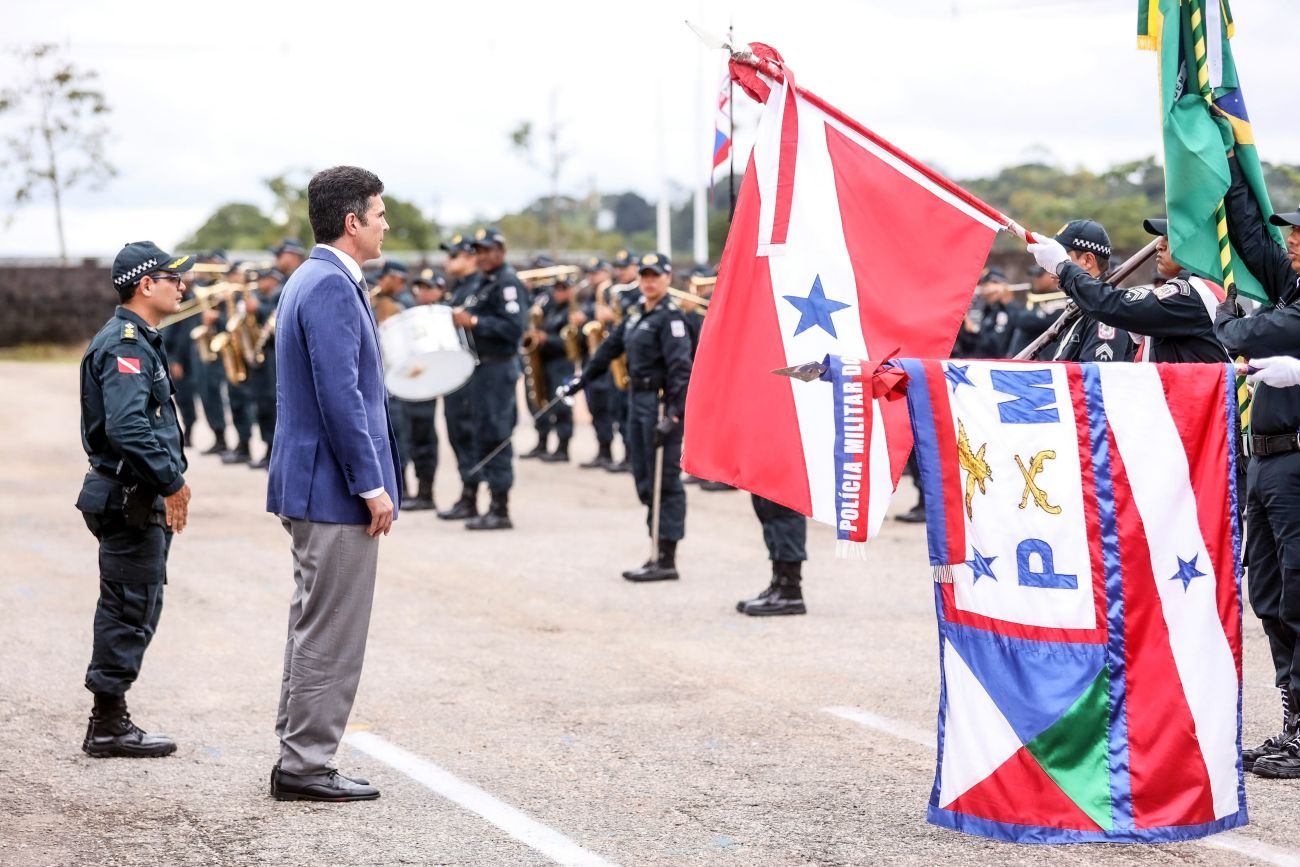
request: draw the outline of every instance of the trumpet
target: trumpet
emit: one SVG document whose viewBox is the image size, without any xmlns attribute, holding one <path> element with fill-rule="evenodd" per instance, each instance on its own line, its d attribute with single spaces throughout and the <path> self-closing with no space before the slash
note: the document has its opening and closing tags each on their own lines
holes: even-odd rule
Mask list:
<svg viewBox="0 0 1300 867">
<path fill-rule="evenodd" d="M 516 276 L 522 281 L 527 281 L 531 289 L 535 289 L 547 286 L 553 285 L 561 279 L 570 278 L 583 272 L 580 267 L 571 265 L 557 265 L 541 268 L 527 269 L 516 272 Z"/>
<path fill-rule="evenodd" d="M 710 297 L 701 296 L 682 290 L 670 287 L 666 290 L 669 296 L 678 300 L 691 304 L 700 306 L 707 309 L 711 301 Z"/>
<path fill-rule="evenodd" d="M 194 298 L 182 303 L 177 311 L 164 317 L 159 324 L 160 329 L 192 317 L 208 309 L 215 303 L 223 299 L 225 295 L 241 291 L 247 291 L 248 287 L 244 283 L 224 282 L 220 282 L 205 286 L 193 286 Z"/>
</svg>

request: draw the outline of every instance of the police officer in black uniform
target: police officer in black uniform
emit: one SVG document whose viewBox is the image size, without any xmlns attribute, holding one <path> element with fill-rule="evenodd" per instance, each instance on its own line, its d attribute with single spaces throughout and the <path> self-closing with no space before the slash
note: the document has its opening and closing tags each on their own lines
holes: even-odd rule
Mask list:
<svg viewBox="0 0 1300 867">
<path fill-rule="evenodd" d="M 615 389 L 611 376 L 607 373 L 586 388 L 586 404 L 591 415 L 598 448 L 597 454 L 591 459 L 578 465 L 583 469 L 606 469 L 613 465 L 612 443 L 620 420 L 616 418 L 613 393 Z M 612 309 L 608 304 L 609 292 L 614 283 L 610 263 L 601 257 L 592 257 L 586 264 L 584 269 L 587 281 L 591 288 L 591 295 L 580 303 L 587 322 L 603 321 L 607 330 L 613 328 Z M 584 357 L 583 364 L 587 359 L 587 342 L 584 335 L 583 345 Z"/>
<path fill-rule="evenodd" d="M 807 612 L 801 589 L 802 564 L 807 558 L 806 550 L 807 518 L 794 510 L 752 493 L 752 505 L 760 523 L 772 566 L 772 571 L 769 586 L 754 598 L 737 602 L 738 612 L 751 616 L 801 615 Z"/>
<path fill-rule="evenodd" d="M 252 432 L 256 410 L 253 391 L 247 378 L 242 382 L 232 381 L 225 373 L 224 367 L 218 362 L 226 387 L 226 393 L 232 424 L 237 434 L 237 442 L 234 448 L 221 454 L 222 464 L 252 464 L 251 449 Z M 248 285 L 251 293 L 256 273 L 236 263 L 226 275 L 226 281 Z M 225 331 L 229 323 L 228 305 L 222 304 L 217 309 L 218 314 L 214 327 L 218 332 Z M 242 293 L 235 301 L 236 311 L 242 305 L 247 305 L 248 293 Z"/>
<path fill-rule="evenodd" d="M 444 417 L 449 443 L 456 458 L 457 467 L 462 483 L 462 494 L 451 509 L 438 513 L 438 517 L 445 520 L 465 520 L 477 516 L 477 494 L 478 482 L 470 473 L 477 460 L 474 450 L 474 433 L 475 429 L 470 382 L 444 397 Z M 440 245 L 447 256 L 445 267 L 449 302 L 455 309 L 464 308 L 471 297 L 475 297 L 481 278 L 472 240 L 458 233 Z M 466 328 L 467 339 L 472 343 L 474 335 Z"/>
<path fill-rule="evenodd" d="M 1143 221 L 1147 232 L 1160 237 L 1156 254 L 1158 271 L 1167 281 L 1159 288 L 1137 287 L 1123 289 L 1110 285 L 1072 262 L 1064 261 L 1059 270 L 1059 285 L 1087 316 L 1118 331 L 1130 332 L 1146 337 L 1141 360 L 1155 362 L 1226 363 L 1230 358 L 1215 336 L 1212 313 L 1220 302 L 1218 287 L 1182 268 L 1174 259 L 1168 243 L 1166 220 L 1155 218 Z"/>
<path fill-rule="evenodd" d="M 990 359 L 1010 357 L 1012 345 L 1024 308 L 1014 297 L 1005 274 L 998 268 L 988 268 L 982 273 L 977 284 L 979 296 L 972 305 L 958 335 L 954 357 Z"/>
<path fill-rule="evenodd" d="M 413 465 L 417 483 L 416 493 L 401 500 L 400 508 L 411 510 L 434 510 L 435 506 L 433 489 L 438 460 L 439 445 L 436 424 L 437 398 L 420 401 L 402 400 L 407 428 L 406 437 L 409 449 L 403 456 L 403 475 L 407 462 Z M 424 269 L 413 282 L 414 296 L 417 306 L 443 304 L 446 299 L 446 284 L 444 278 L 429 269 Z"/>
<path fill-rule="evenodd" d="M 192 340 L 190 344 L 190 370 L 194 375 L 194 383 L 206 423 L 215 436 L 213 445 L 201 454 L 222 456 L 230 450 L 226 435 L 226 419 L 225 374 L 221 361 L 217 359 L 207 361 L 203 360 L 198 344 Z M 208 308 L 200 316 L 200 324 L 208 327 L 215 332 L 220 325 L 221 311 L 215 308 Z M 229 266 L 229 261 L 223 250 L 215 250 L 200 259 L 202 264 Z M 215 278 L 207 276 L 195 277 L 194 284 L 195 290 L 201 290 L 217 282 Z"/>
<path fill-rule="evenodd" d="M 563 334 L 570 321 L 572 311 L 570 301 L 575 290 L 570 280 L 562 275 L 548 291 L 534 298 L 534 305 L 543 308 L 540 351 L 547 383 L 556 386 L 568 381 L 575 373 L 575 361 L 570 358 Z M 536 425 L 540 443 L 545 444 L 552 432 L 556 434 L 557 442 L 553 451 L 544 451 L 538 456 L 543 463 L 569 462 L 569 444 L 573 434 L 573 409 L 568 401 L 559 401 L 549 411 L 537 418 Z"/>
<path fill-rule="evenodd" d="M 193 342 L 190 335 L 195 323 L 192 319 L 186 319 L 161 328 L 166 353 L 170 361 L 171 368 L 170 372 L 176 389 L 176 400 L 182 425 L 185 447 L 191 447 L 194 426 L 197 419 L 196 401 L 199 397 L 196 382 L 198 376 L 193 357 Z M 182 303 L 192 300 L 194 295 L 187 279 L 183 289 Z"/>
<path fill-rule="evenodd" d="M 629 312 L 641 298 L 638 282 L 639 257 L 629 250 L 619 249 L 611 263 L 615 285 L 611 291 L 612 308 L 617 307 L 619 320 L 625 320 Z M 611 416 L 614 420 L 619 439 L 622 441 L 624 458 L 618 461 L 612 461 L 604 468 L 611 472 L 620 473 L 631 472 L 628 418 L 629 400 L 627 390 L 616 388 L 611 377 L 609 397 Z"/>
<path fill-rule="evenodd" d="M 276 418 L 276 368 L 274 350 L 274 316 L 285 276 L 273 268 L 263 268 L 249 274 L 256 286 L 247 294 L 245 302 L 247 315 L 251 316 L 258 326 L 260 347 L 253 362 L 249 364 L 245 386 L 265 449 L 262 457 L 249 463 L 252 469 L 267 470 L 273 444 Z"/>
<path fill-rule="evenodd" d="M 138 676 L 144 654 L 157 627 L 162 606 L 167 558 L 173 532 L 182 532 L 187 521 L 190 492 L 183 474 L 187 467 L 167 355 L 157 326 L 162 317 L 177 310 L 182 296 L 181 273 L 194 266 L 192 256 L 173 257 L 148 241 L 129 244 L 115 258 L 111 276 L 121 304 L 88 346 L 80 367 L 81 434 L 90 465 L 76 504 L 99 543 L 100 593 L 94 623 L 93 649 L 84 685 L 94 694 L 94 703 L 82 749 L 93 757 L 152 757 L 172 754 L 177 746 L 169 737 L 146 734 L 131 721 L 124 696 Z"/>
<path fill-rule="evenodd" d="M 1058 276 L 1062 282 L 1074 282 L 1080 279 L 1076 271 L 1099 281 L 1108 269 L 1112 249 L 1108 234 L 1100 224 L 1091 220 L 1076 220 L 1064 225 L 1054 238 L 1028 245 L 1040 268 Z M 1084 312 L 1066 328 L 1059 340 L 1052 360 L 1087 362 L 1131 361 L 1135 348 L 1127 332 L 1113 325 L 1106 324 Z"/>
<path fill-rule="evenodd" d="M 1262 379 L 1256 386 L 1252 399 L 1250 433 L 1245 442 L 1252 456 L 1247 473 L 1246 542 L 1250 602 L 1268 637 L 1283 705 L 1283 730 L 1257 747 L 1242 751 L 1243 767 L 1265 777 L 1300 778 L 1300 510 L 1300 385 L 1273 386 Z M 1230 240 L 1245 265 L 1261 283 L 1272 305 L 1244 319 L 1232 285 L 1216 316 L 1215 334 L 1230 353 L 1255 359 L 1300 354 L 1300 212 L 1273 215 L 1268 221 L 1289 230 L 1284 247 L 1275 241 L 1233 155 L 1229 154 L 1231 185 L 1225 198 Z"/>
<path fill-rule="evenodd" d="M 472 530 L 512 529 L 508 508 L 509 492 L 513 485 L 513 449 L 510 438 L 517 419 L 516 384 L 520 375 L 519 350 L 527 319 L 527 293 L 512 267 L 507 264 L 505 238 L 497 228 L 481 228 L 475 231 L 473 242 L 483 281 L 454 314 L 455 322 L 472 333 L 479 360 L 468 386 L 472 403 L 475 428 L 473 454 L 476 464 L 484 459 L 500 445 L 505 446 L 484 465 L 470 482 L 486 481 L 491 497 L 489 508 L 485 514 L 467 519 L 465 527 Z"/>
<path fill-rule="evenodd" d="M 610 361 L 626 351 L 629 369 L 628 443 L 638 498 L 647 507 L 647 523 L 653 538 L 653 499 L 657 451 L 662 449 L 662 477 L 660 485 L 659 550 L 641 567 L 623 572 L 623 578 L 636 582 L 674 580 L 679 577 L 675 561 L 676 546 L 685 532 L 686 496 L 679 473 L 685 400 L 692 364 L 692 345 L 689 331 L 680 310 L 667 296 L 672 267 L 668 256 L 655 252 L 640 259 L 641 298 L 622 323 L 601 346 L 582 372 L 556 391 L 564 397 L 583 389 L 584 385 L 607 370 Z"/>
</svg>

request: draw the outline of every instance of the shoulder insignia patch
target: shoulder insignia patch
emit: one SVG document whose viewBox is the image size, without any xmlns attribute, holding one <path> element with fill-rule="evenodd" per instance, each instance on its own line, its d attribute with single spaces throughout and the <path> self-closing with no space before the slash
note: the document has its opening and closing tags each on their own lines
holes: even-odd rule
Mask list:
<svg viewBox="0 0 1300 867">
<path fill-rule="evenodd" d="M 673 337 L 678 338 L 682 338 L 686 336 L 686 329 L 685 322 L 681 320 L 672 320 L 670 323 L 670 330 Z"/>
<path fill-rule="evenodd" d="M 505 308 L 508 313 L 512 315 L 519 313 L 521 308 L 518 302 L 512 300 L 505 303 Z"/>
<path fill-rule="evenodd" d="M 1173 282 L 1169 282 L 1155 289 L 1154 293 L 1158 299 L 1163 300 L 1181 294 L 1186 294 L 1186 289 Z"/>
<path fill-rule="evenodd" d="M 137 329 L 134 323 L 128 321 L 123 323 L 120 340 L 131 341 L 136 341 L 137 337 Z"/>
<path fill-rule="evenodd" d="M 1095 352 L 1094 352 L 1096 360 L 1101 361 L 1111 361 L 1114 357 L 1113 351 L 1109 345 L 1104 344 L 1096 347 Z"/>
<path fill-rule="evenodd" d="M 1112 326 L 1099 323 L 1097 333 L 1100 340 L 1106 341 L 1113 340 L 1116 336 L 1116 329 Z"/>
<path fill-rule="evenodd" d="M 121 374 L 136 375 L 141 373 L 141 366 L 139 358 L 118 356 L 116 357 L 117 365 L 117 372 Z"/>
<path fill-rule="evenodd" d="M 1124 296 L 1124 300 L 1129 303 L 1134 303 L 1148 297 L 1151 293 L 1151 289 L 1144 286 L 1130 288 L 1126 290 Z"/>
<path fill-rule="evenodd" d="M 518 292 L 516 288 L 512 286 L 507 286 L 503 288 L 503 296 L 506 301 L 516 301 L 518 298 Z"/>
</svg>

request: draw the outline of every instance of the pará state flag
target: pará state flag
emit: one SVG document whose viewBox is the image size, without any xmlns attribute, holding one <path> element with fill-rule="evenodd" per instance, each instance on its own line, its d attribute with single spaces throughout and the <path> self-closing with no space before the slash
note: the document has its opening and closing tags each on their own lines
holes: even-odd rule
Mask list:
<svg viewBox="0 0 1300 867">
<path fill-rule="evenodd" d="M 925 500 L 930 561 L 935 570 L 941 670 L 938 765 L 927 817 L 935 825 L 1016 842 L 1167 841 L 1200 837 L 1247 823 L 1240 753 L 1241 663 L 1240 534 L 1232 428 L 1236 407 L 1232 365 L 1062 364 L 902 359 Z"/>
<path fill-rule="evenodd" d="M 925 357 L 949 353 L 995 235 L 1003 225 L 995 212 L 795 83 L 772 48 L 752 46 L 767 62 L 766 73 L 732 63 L 733 80 L 764 107 L 696 357 L 687 402 L 683 465 L 690 474 L 735 485 L 827 523 L 837 524 L 836 435 L 830 389 L 809 387 L 770 372 L 840 354 L 861 359 L 870 369 L 894 352 Z M 862 508 L 840 540 L 861 543 L 877 531 L 912 444 L 903 402 L 882 406 L 867 400 L 863 419 Z"/>
</svg>

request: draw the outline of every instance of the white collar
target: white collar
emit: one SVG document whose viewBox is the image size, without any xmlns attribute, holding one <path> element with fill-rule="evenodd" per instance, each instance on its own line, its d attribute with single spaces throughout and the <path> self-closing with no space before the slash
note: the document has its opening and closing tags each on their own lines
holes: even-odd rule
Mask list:
<svg viewBox="0 0 1300 867">
<path fill-rule="evenodd" d="M 363 280 L 363 274 L 361 266 L 354 258 L 340 250 L 327 244 L 317 242 L 316 247 L 328 251 L 336 256 L 342 263 L 348 271 L 354 281 L 360 284 Z"/>
</svg>

